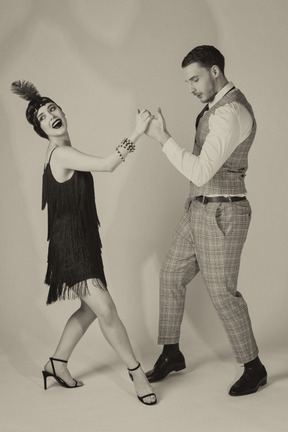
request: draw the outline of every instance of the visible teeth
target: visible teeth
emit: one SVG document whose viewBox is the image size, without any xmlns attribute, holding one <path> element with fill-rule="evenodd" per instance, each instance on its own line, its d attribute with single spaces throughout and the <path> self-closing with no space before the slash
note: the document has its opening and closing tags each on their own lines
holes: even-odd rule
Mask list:
<svg viewBox="0 0 288 432">
<path fill-rule="evenodd" d="M 60 119 L 57 119 L 57 120 L 53 122 L 52 127 L 55 128 L 60 128 L 62 125 L 62 123 Z"/>
</svg>

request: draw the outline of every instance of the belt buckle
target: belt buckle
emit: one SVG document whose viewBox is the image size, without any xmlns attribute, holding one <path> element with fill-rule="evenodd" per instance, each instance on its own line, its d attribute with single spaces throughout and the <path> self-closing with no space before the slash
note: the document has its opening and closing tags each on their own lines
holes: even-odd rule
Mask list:
<svg viewBox="0 0 288 432">
<path fill-rule="evenodd" d="M 206 198 L 203 194 L 202 199 L 202 205 L 206 204 L 205 203 L 205 200 Z"/>
</svg>

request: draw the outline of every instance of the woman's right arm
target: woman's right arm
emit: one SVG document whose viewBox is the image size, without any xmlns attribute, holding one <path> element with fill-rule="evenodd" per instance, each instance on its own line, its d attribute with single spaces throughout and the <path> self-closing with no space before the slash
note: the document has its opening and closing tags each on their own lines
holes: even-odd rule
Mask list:
<svg viewBox="0 0 288 432">
<path fill-rule="evenodd" d="M 122 160 L 119 154 L 116 150 L 112 153 L 106 157 L 102 157 L 90 155 L 83 153 L 76 149 L 72 147 L 59 147 L 57 151 L 54 156 L 54 160 L 59 168 L 70 170 L 102 172 L 112 172 L 121 164 Z M 128 149 L 121 149 L 121 153 L 124 160 L 128 154 Z"/>
<path fill-rule="evenodd" d="M 126 148 L 120 145 L 117 150 L 105 157 L 94 156 L 83 153 L 72 147 L 64 146 L 58 148 L 57 152 L 55 152 L 54 159 L 59 167 L 63 169 L 83 171 L 106 172 L 113 172 L 125 159 L 129 153 L 129 147 Z M 126 138 L 134 144 L 146 130 L 149 123 L 153 117 L 151 115 L 148 110 L 143 110 L 137 113 L 134 131 Z"/>
</svg>

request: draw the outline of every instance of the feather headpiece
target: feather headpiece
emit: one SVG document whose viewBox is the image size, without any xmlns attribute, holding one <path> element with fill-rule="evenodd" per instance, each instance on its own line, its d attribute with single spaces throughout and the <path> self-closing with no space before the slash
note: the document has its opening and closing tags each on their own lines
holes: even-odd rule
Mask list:
<svg viewBox="0 0 288 432">
<path fill-rule="evenodd" d="M 24 80 L 23 81 L 19 80 L 18 81 L 14 81 L 11 86 L 11 91 L 15 94 L 19 96 L 27 101 L 33 101 L 37 102 L 41 104 L 42 99 L 41 95 L 35 86 L 31 82 Z"/>
<path fill-rule="evenodd" d="M 48 97 L 42 97 L 38 90 L 31 82 L 24 80 L 19 80 L 15 81 L 11 84 L 11 91 L 25 100 L 29 102 L 28 106 L 26 110 L 26 117 L 29 123 L 32 124 L 37 134 L 44 138 L 48 138 L 42 129 L 36 115 L 39 109 L 39 108 L 43 106 L 49 102 L 56 103 Z"/>
</svg>

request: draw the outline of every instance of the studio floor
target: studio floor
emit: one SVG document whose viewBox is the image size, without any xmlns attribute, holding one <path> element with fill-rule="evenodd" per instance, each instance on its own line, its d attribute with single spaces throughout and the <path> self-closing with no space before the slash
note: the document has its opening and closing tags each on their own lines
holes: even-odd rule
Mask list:
<svg viewBox="0 0 288 432">
<path fill-rule="evenodd" d="M 228 388 L 242 372 L 242 368 L 234 364 L 230 358 L 220 360 L 212 356 L 205 355 L 198 357 L 196 364 L 186 356 L 187 370 L 172 374 L 163 381 L 154 385 L 159 401 L 156 406 L 148 407 L 141 404 L 135 396 L 133 386 L 126 373 L 125 369 L 113 356 L 111 361 L 98 362 L 96 366 L 94 360 L 88 355 L 83 365 L 83 357 L 78 353 L 69 365 L 75 376 L 84 380 L 85 387 L 70 390 L 60 387 L 51 377 L 48 382 L 49 388 L 44 392 L 41 371 L 41 359 L 35 358 L 29 365 L 26 358 L 21 364 L 16 352 L 8 356 L 2 354 L 0 360 L 1 382 L 1 432 L 58 432 L 62 431 L 101 432 L 148 432 L 168 432 L 172 431 L 183 432 L 243 432 L 286 432 L 288 423 L 288 350 L 273 352 L 264 352 L 265 362 L 269 376 L 267 385 L 253 395 L 237 398 L 230 397 L 227 393 Z M 152 355 L 142 358 L 143 369 L 150 367 L 156 359 Z"/>
</svg>

